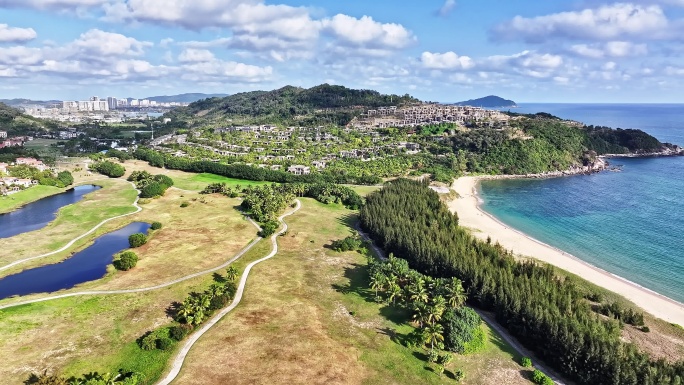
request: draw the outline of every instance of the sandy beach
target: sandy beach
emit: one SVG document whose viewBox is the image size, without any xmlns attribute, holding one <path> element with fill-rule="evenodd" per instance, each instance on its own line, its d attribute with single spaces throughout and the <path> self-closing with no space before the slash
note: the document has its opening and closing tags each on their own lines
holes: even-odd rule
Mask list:
<svg viewBox="0 0 684 385">
<path fill-rule="evenodd" d="M 499 221 L 489 214 L 480 209 L 476 189 L 479 177 L 461 177 L 454 182 L 452 188 L 461 196 L 448 203 L 450 210 L 457 213 L 459 217 L 459 222 L 462 226 L 476 230 L 472 234 L 484 240 L 490 235 L 493 242 L 498 242 L 507 249 L 512 250 L 517 254 L 528 256 L 553 265 L 577 275 L 597 285 L 619 294 L 630 300 L 647 312 L 668 322 L 684 325 L 684 304 L 675 301 L 608 272 L 591 265 L 569 254 L 534 239 L 521 232 L 511 228 Z"/>
</svg>

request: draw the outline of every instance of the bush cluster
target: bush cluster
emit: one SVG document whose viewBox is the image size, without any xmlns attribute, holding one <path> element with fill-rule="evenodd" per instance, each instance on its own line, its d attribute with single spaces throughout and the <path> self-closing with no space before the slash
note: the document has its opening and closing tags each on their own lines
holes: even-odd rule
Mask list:
<svg viewBox="0 0 684 385">
<path fill-rule="evenodd" d="M 125 168 L 119 164 L 108 161 L 101 161 L 103 162 L 98 162 L 90 166 L 90 168 L 98 172 L 111 178 L 117 178 L 123 176 L 125 172 Z"/>
<path fill-rule="evenodd" d="M 127 271 L 135 267 L 139 259 L 137 255 L 131 251 L 126 251 L 121 253 L 118 259 L 116 259 L 113 263 L 116 269 L 123 271 Z M 130 244 L 130 239 L 129 242 Z"/>
<path fill-rule="evenodd" d="M 147 243 L 148 238 L 146 234 L 140 233 L 136 233 L 129 236 L 129 244 L 131 248 L 136 248 L 141 246 Z"/>
</svg>

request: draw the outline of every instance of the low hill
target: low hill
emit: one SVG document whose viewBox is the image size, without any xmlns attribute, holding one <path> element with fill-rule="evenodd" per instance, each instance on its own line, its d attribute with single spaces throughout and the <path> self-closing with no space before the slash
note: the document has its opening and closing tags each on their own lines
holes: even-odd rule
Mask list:
<svg viewBox="0 0 684 385">
<path fill-rule="evenodd" d="M 55 100 L 47 100 L 45 101 L 41 100 L 37 100 L 18 98 L 12 99 L 0 99 L 0 103 L 13 107 L 32 106 L 51 106 L 57 104 L 61 104 L 61 101 Z"/>
<path fill-rule="evenodd" d="M 56 127 L 56 124 L 26 115 L 18 109 L 0 102 L 0 130 L 7 131 L 10 136 L 15 135 L 22 135 L 29 132 L 45 130 L 46 129 Z"/>
<path fill-rule="evenodd" d="M 469 100 L 456 103 L 454 105 L 464 106 L 468 106 L 488 108 L 509 107 L 517 107 L 517 105 L 514 101 L 502 98 L 494 95 L 490 95 L 482 98 L 474 99 Z"/>
<path fill-rule="evenodd" d="M 257 91 L 241 93 L 222 98 L 209 98 L 192 103 L 188 107 L 175 109 L 167 115 L 173 119 L 191 126 L 212 123 L 226 125 L 226 120 L 238 124 L 301 124 L 305 125 L 328 124 L 345 125 L 368 108 L 387 106 L 399 106 L 420 101 L 408 95 L 403 96 L 382 94 L 376 91 L 351 89 L 341 86 L 324 84 L 307 89 L 290 86 L 271 91 Z"/>
<path fill-rule="evenodd" d="M 228 96 L 228 94 L 215 94 L 193 93 L 183 93 L 185 94 L 171 95 L 155 96 L 144 98 L 151 101 L 155 101 L 159 103 L 169 103 L 173 102 L 184 103 L 191 103 L 200 100 L 210 98 L 222 98 Z"/>
</svg>

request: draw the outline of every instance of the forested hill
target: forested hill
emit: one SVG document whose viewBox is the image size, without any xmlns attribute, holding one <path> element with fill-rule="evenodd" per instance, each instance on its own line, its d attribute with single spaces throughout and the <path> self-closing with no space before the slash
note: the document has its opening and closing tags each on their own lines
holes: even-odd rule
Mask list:
<svg viewBox="0 0 684 385">
<path fill-rule="evenodd" d="M 188 107 L 176 109 L 167 115 L 176 121 L 184 122 L 187 126 L 219 124 L 225 125 L 226 119 L 236 124 L 294 124 L 305 125 L 328 124 L 345 125 L 367 109 L 385 106 L 399 106 L 420 101 L 408 95 L 385 95 L 376 91 L 351 89 L 341 86 L 324 84 L 307 89 L 290 86 L 271 91 L 256 91 L 236 94 L 223 98 L 209 98 L 192 103 Z"/>
<path fill-rule="evenodd" d="M 519 116 L 510 121 L 510 126 L 504 129 L 484 128 L 457 131 L 447 139 L 448 146 L 442 145 L 435 153 L 453 153 L 457 160 L 458 167 L 463 171 L 493 174 L 533 174 L 563 171 L 580 166 L 591 166 L 596 160 L 597 156 L 609 154 L 674 154 L 677 147 L 667 143 L 662 143 L 654 137 L 640 130 L 632 129 L 614 129 L 606 127 L 585 126 L 577 122 L 566 121 L 547 114 L 542 113 L 533 115 Z"/>
<path fill-rule="evenodd" d="M 40 119 L 29 116 L 24 114 L 19 110 L 0 102 L 0 130 L 7 131 L 9 135 L 22 135 L 29 131 L 33 131 L 46 129 L 51 124 Z"/>
</svg>

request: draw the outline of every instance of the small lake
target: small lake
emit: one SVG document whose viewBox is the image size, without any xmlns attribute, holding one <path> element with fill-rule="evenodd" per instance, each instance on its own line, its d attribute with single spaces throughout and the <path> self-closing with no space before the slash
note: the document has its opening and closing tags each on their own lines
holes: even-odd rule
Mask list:
<svg viewBox="0 0 684 385">
<path fill-rule="evenodd" d="M 0 279 L 0 300 L 16 295 L 24 295 L 37 293 L 50 292 L 71 288 L 78 284 L 102 278 L 105 274 L 108 265 L 112 263 L 114 255 L 129 248 L 128 236 L 135 233 L 146 233 L 151 225 L 143 222 L 134 222 L 121 229 L 101 236 L 95 240 L 94 244 L 70 257 L 62 262 L 26 270 L 16 274 Z"/>
<path fill-rule="evenodd" d="M 62 193 L 47 197 L 28 204 L 18 209 L 8 213 L 0 214 L 0 238 L 7 238 L 27 232 L 37 230 L 46 226 L 55 219 L 59 209 L 65 206 L 78 202 L 85 195 L 101 188 L 100 186 L 90 185 L 81 185 L 68 190 Z"/>
</svg>

